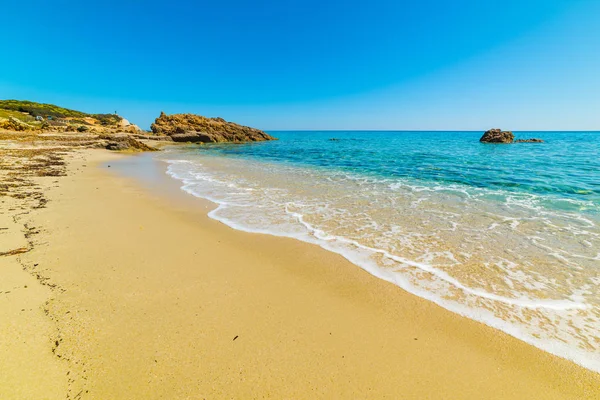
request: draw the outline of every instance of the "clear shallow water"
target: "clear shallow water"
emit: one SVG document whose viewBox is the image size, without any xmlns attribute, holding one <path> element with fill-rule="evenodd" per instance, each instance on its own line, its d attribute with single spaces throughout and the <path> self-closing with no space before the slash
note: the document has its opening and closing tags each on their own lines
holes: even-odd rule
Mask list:
<svg viewBox="0 0 600 400">
<path fill-rule="evenodd" d="M 169 164 L 167 173 L 182 182 L 185 191 L 220 204 L 211 216 L 235 228 L 298 238 L 344 255 L 349 260 L 377 276 L 455 312 L 494 326 L 534 345 L 600 372 L 600 133 L 567 132 L 517 133 L 519 138 L 540 137 L 547 141 L 543 144 L 492 145 L 479 143 L 480 132 L 272 132 L 280 141 L 252 144 L 175 147 L 158 156 Z"/>
</svg>

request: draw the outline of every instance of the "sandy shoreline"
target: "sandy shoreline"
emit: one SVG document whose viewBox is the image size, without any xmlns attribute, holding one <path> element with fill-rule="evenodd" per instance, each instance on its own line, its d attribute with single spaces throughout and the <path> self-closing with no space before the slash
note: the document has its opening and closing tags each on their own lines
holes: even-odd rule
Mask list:
<svg viewBox="0 0 600 400">
<path fill-rule="evenodd" d="M 31 251 L 0 257 L 0 265 L 4 278 L 0 284 L 0 332 L 4 340 L 0 345 L 0 398 L 99 398 L 405 398 L 592 399 L 600 397 L 600 375 L 537 349 L 492 328 L 454 314 L 369 275 L 340 256 L 300 241 L 235 231 L 205 216 L 211 205 L 177 191 L 173 180 L 165 194 L 111 171 L 106 165 L 124 157 L 101 150 L 79 151 L 68 164 L 66 177 L 41 178 L 49 205 L 18 217 L 14 223 L 40 231 L 23 242 L 17 234 L 9 247 L 33 245 Z M 2 203 L 4 217 L 12 205 Z"/>
</svg>

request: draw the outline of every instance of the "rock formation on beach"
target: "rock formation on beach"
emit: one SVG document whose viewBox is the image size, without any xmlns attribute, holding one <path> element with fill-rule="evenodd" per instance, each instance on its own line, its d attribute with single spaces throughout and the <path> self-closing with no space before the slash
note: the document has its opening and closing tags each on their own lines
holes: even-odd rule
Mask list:
<svg viewBox="0 0 600 400">
<path fill-rule="evenodd" d="M 158 149 L 154 147 L 150 146 L 143 142 L 135 138 L 130 135 L 124 134 L 118 135 L 100 135 L 99 138 L 101 141 L 99 146 L 104 146 L 107 150 L 120 151 L 157 151 Z"/>
<path fill-rule="evenodd" d="M 510 131 L 503 131 L 500 129 L 490 129 L 484 133 L 484 135 L 480 138 L 480 142 L 489 143 L 513 143 L 514 139 L 514 134 Z"/>
<path fill-rule="evenodd" d="M 221 118 L 209 118 L 193 114 L 180 114 L 166 115 L 163 111 L 151 126 L 152 133 L 159 135 L 168 135 L 174 142 L 191 142 L 210 143 L 233 142 L 245 142 L 277 140 L 261 130 L 228 122 Z"/>
</svg>

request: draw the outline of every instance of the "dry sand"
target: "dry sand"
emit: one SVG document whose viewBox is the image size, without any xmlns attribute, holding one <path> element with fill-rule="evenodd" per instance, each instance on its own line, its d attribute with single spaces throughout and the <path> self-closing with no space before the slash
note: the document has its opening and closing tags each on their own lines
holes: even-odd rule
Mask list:
<svg viewBox="0 0 600 400">
<path fill-rule="evenodd" d="M 18 215 L 7 202 L 0 204 L 6 226 L 13 222 L 10 248 L 33 248 L 25 253 L 0 256 L 0 399 L 190 399 L 313 398 L 500 399 L 600 399 L 600 375 L 553 356 L 487 326 L 456 315 L 374 277 L 335 254 L 300 241 L 235 231 L 205 216 L 211 205 L 177 191 L 175 182 L 165 183 L 166 193 L 158 193 L 129 178 L 120 177 L 105 165 L 121 157 L 101 150 L 89 150 L 72 157 L 66 178 L 39 178 L 49 206 Z"/>
</svg>

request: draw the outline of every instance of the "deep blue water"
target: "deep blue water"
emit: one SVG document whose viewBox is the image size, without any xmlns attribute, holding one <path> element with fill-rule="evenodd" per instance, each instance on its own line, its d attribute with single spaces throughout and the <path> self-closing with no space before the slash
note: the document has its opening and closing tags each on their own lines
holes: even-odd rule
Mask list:
<svg viewBox="0 0 600 400">
<path fill-rule="evenodd" d="M 496 144 L 485 144 L 478 142 L 482 132 L 342 131 L 271 131 L 278 141 L 234 146 L 227 145 L 205 146 L 201 150 L 219 153 L 224 155 L 323 168 L 332 168 L 389 178 L 405 178 L 418 181 L 422 184 L 456 184 L 479 188 L 497 189 L 514 192 L 524 192 L 549 197 L 577 200 L 575 204 L 560 202 L 560 207 L 571 207 L 571 211 L 600 212 L 600 132 L 514 132 L 517 138 L 542 138 L 546 143 Z"/>
</svg>

